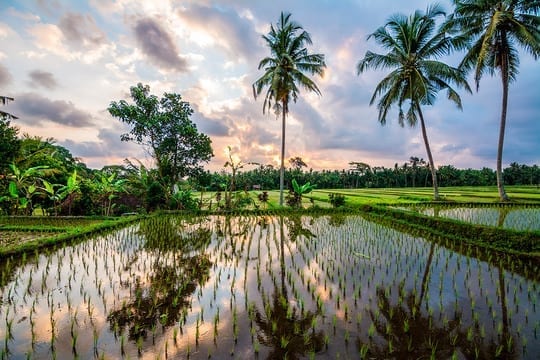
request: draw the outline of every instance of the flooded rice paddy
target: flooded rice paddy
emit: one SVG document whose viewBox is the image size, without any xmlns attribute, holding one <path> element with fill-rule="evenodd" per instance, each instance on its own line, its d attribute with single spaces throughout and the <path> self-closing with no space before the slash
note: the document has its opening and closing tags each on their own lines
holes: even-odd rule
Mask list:
<svg viewBox="0 0 540 360">
<path fill-rule="evenodd" d="M 511 206 L 468 207 L 445 206 L 429 207 L 422 206 L 420 207 L 411 207 L 406 209 L 417 211 L 425 215 L 448 218 L 475 224 L 498 227 L 521 231 L 540 231 L 540 209 L 538 206 L 525 208 Z"/>
<path fill-rule="evenodd" d="M 362 358 L 427 359 L 536 359 L 540 351 L 540 273 L 538 265 L 488 251 L 450 245 L 443 240 L 418 238 L 365 220 L 359 216 L 314 216 L 158 217 L 66 247 L 2 262 L 0 285 L 0 353 L 2 358 L 47 358 L 238 359 Z"/>
</svg>

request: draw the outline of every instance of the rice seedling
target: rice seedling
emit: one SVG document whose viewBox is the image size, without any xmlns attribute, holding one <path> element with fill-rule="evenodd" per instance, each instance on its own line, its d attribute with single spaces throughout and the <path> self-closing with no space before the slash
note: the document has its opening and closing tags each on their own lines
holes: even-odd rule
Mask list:
<svg viewBox="0 0 540 360">
<path fill-rule="evenodd" d="M 139 353 L 151 357 L 192 357 L 198 354 L 237 356 L 248 351 L 254 355 L 283 357 L 286 352 L 302 358 L 314 356 L 323 351 L 331 357 L 343 356 L 347 346 L 355 344 L 360 358 L 408 357 L 410 353 L 422 348 L 422 341 L 429 345 L 429 338 L 421 335 L 420 329 L 432 338 L 424 357 L 453 356 L 455 347 L 465 340 L 470 344 L 470 357 L 486 351 L 485 344 L 494 342 L 501 355 L 519 350 L 519 357 L 532 357 L 540 326 L 536 304 L 538 300 L 538 267 L 525 261 L 455 246 L 442 240 L 433 245 L 418 235 L 411 235 L 369 222 L 357 215 L 345 216 L 341 225 L 333 226 L 328 217 L 303 216 L 294 219 L 266 216 L 263 221 L 254 215 L 193 217 L 168 215 L 146 220 L 142 223 L 45 254 L 35 254 L 17 262 L 10 260 L 1 265 L 0 314 L 10 313 L 0 328 L 1 337 L 11 332 L 8 351 L 21 348 L 32 357 L 74 357 L 74 351 L 64 355 L 58 343 L 64 322 L 60 309 L 67 309 L 67 330 L 73 329 L 72 341 L 78 356 L 83 354 L 83 339 L 92 339 L 95 357 L 112 354 L 125 357 Z M 48 316 L 50 348 L 36 347 L 42 336 L 36 324 Z M 27 314 L 27 321 L 16 322 L 22 314 Z M 25 325 L 29 336 L 20 337 Z M 173 350 L 167 343 L 173 337 Z M 408 339 L 401 344 L 396 337 Z M 4 341 L 2 351 L 7 352 Z"/>
</svg>

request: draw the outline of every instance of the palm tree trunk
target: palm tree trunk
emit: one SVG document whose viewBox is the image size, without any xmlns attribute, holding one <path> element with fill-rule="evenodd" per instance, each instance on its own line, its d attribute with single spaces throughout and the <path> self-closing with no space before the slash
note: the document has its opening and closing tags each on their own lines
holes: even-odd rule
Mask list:
<svg viewBox="0 0 540 360">
<path fill-rule="evenodd" d="M 285 130 L 286 110 L 285 112 L 286 106 L 285 101 L 283 101 L 282 108 L 282 132 L 281 153 L 280 178 L 280 206 L 283 206 L 283 200 L 284 180 L 284 167 L 285 145 Z"/>
<path fill-rule="evenodd" d="M 438 190 L 437 177 L 436 171 L 431 151 L 428 140 L 427 133 L 423 116 L 420 105 L 417 102 L 416 106 L 420 119 L 422 134 L 425 145 L 431 172 L 434 192 L 434 200 L 438 200 L 440 199 Z"/>
<path fill-rule="evenodd" d="M 427 261 L 426 260 L 426 265 L 422 280 L 421 287 L 421 291 L 419 300 L 418 304 L 420 307 L 428 286 L 428 282 L 430 269 L 432 263 L 435 247 L 435 242 L 431 242 L 430 250 Z"/>
<path fill-rule="evenodd" d="M 509 324 L 508 311 L 508 307 L 506 299 L 506 289 L 504 279 L 504 269 L 500 263 L 498 269 L 498 273 L 499 287 L 501 300 L 502 322 L 502 337 L 501 342 L 506 342 L 509 337 Z"/>
<path fill-rule="evenodd" d="M 508 94 L 509 81 L 508 76 L 508 68 L 507 59 L 504 55 L 502 58 L 501 73 L 503 89 L 503 93 L 501 115 L 499 134 L 496 167 L 497 186 L 499 195 L 501 201 L 508 201 L 509 199 L 505 191 L 504 186 L 502 172 L 502 159 L 503 149 L 505 130 L 507 110 Z"/>
<path fill-rule="evenodd" d="M 283 216 L 280 216 L 280 268 L 281 288 L 282 294 L 286 297 L 285 273 L 284 247 L 284 220 Z"/>
</svg>

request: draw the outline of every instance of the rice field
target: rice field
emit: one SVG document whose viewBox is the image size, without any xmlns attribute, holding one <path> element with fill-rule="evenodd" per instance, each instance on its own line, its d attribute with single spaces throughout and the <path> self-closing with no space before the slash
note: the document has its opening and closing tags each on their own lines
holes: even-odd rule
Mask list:
<svg viewBox="0 0 540 360">
<path fill-rule="evenodd" d="M 431 242 L 369 222 L 359 216 L 341 214 L 333 216 L 225 216 L 185 217 L 173 215 L 149 218 L 137 224 L 69 246 L 0 261 L 0 358 L 178 358 L 207 359 L 286 358 L 290 359 L 383 358 L 489 359 L 498 358 L 536 359 L 540 349 L 540 270 L 537 263 L 483 250 L 480 257 L 472 248 L 452 249 L 443 242 Z"/>
<path fill-rule="evenodd" d="M 440 206 L 412 206 L 404 209 L 416 211 L 425 215 L 440 217 L 449 218 L 474 224 L 491 226 L 521 231 L 540 231 L 540 207 L 536 206 L 532 207 L 506 206 L 488 206 L 478 207 L 474 206 L 466 207 L 458 205 L 444 205 Z"/>
</svg>

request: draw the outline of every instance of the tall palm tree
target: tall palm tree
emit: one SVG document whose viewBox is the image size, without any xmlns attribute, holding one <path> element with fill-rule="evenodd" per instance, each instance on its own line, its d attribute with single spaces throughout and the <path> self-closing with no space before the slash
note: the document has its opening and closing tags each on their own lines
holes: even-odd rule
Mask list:
<svg viewBox="0 0 540 360">
<path fill-rule="evenodd" d="M 285 143 L 285 131 L 286 117 L 289 111 L 289 104 L 292 99 L 295 103 L 299 93 L 298 84 L 306 90 L 321 94 L 319 87 L 306 74 L 316 74 L 322 77 L 326 66 L 323 54 L 309 54 L 305 46 L 313 44 L 310 35 L 299 24 L 291 20 L 291 14 L 282 12 L 275 28 L 272 24 L 269 34 L 262 36 L 270 50 L 271 55 L 262 59 L 258 65 L 258 69 L 264 69 L 264 74 L 253 83 L 253 91 L 255 99 L 266 88 L 263 112 L 271 108 L 275 111 L 276 115 L 281 114 L 282 118 L 281 164 L 280 171 L 280 205 L 283 205 L 284 169 Z"/>
<path fill-rule="evenodd" d="M 463 71 L 436 60 L 460 44 L 436 28 L 436 19 L 440 16 L 446 16 L 439 4 L 428 7 L 425 14 L 418 10 L 412 15 L 408 17 L 402 14 L 394 14 L 384 26 L 380 27 L 367 38 L 374 38 L 381 46 L 389 51 L 387 54 L 379 54 L 368 51 L 363 58 L 357 65 L 358 76 L 368 69 L 390 69 L 390 73 L 376 86 L 370 105 L 379 97 L 377 107 L 379 111 L 378 120 L 383 126 L 386 122 L 386 117 L 392 105 L 397 104 L 399 111 L 398 123 L 403 127 L 405 120 L 411 127 L 416 125 L 419 118 L 423 138 L 432 174 L 435 200 L 439 199 L 436 170 L 428 140 L 424 118 L 421 109 L 422 105 L 433 105 L 438 91 L 446 89 L 448 98 L 462 109 L 461 98 L 451 85 L 453 83 L 459 87 L 464 87 L 467 91 L 471 91 L 465 79 Z M 408 109 L 405 114 L 403 108 L 408 102 Z"/>
<path fill-rule="evenodd" d="M 9 113 L 0 110 L 0 119 L 18 119 L 17 117 Z M 10 101 L 14 101 L 14 99 L 10 97 L 6 96 L 1 96 L 0 94 L 0 104 L 5 105 Z"/>
<path fill-rule="evenodd" d="M 502 169 L 502 158 L 507 111 L 509 83 L 515 80 L 518 72 L 519 58 L 517 45 L 537 59 L 540 53 L 540 1 L 534 0 L 453 0 L 455 11 L 449 18 L 446 27 L 457 32 L 472 43 L 460 65 L 462 69 L 469 71 L 474 68 L 474 75 L 477 90 L 482 76 L 486 71 L 492 75 L 499 71 L 501 77 L 503 90 L 496 166 L 497 184 L 500 198 L 503 202 L 509 199 L 503 187 Z"/>
</svg>

